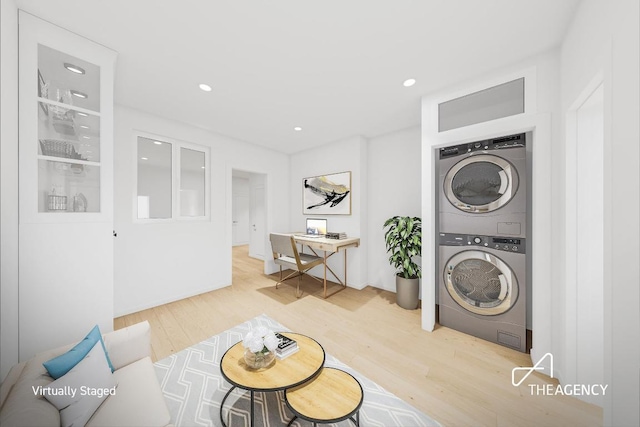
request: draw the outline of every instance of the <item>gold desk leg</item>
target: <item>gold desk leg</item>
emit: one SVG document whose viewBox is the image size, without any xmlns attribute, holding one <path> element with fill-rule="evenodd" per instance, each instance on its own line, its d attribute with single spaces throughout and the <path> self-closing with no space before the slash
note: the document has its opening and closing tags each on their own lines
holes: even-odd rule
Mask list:
<svg viewBox="0 0 640 427">
<path fill-rule="evenodd" d="M 344 249 L 344 288 L 348 287 L 347 286 L 347 249 Z"/>
<path fill-rule="evenodd" d="M 323 281 L 324 289 L 324 297 L 326 300 L 327 296 L 327 253 L 328 252 L 324 251 L 324 277 Z"/>
</svg>

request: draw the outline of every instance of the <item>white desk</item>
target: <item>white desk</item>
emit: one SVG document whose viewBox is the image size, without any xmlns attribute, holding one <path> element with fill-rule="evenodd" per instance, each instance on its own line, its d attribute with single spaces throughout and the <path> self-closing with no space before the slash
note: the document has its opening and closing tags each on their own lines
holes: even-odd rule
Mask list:
<svg viewBox="0 0 640 427">
<path fill-rule="evenodd" d="M 317 256 L 319 256 L 316 250 L 324 252 L 324 275 L 323 279 L 324 291 L 324 299 L 346 288 L 347 284 L 347 249 L 353 247 L 358 247 L 360 243 L 360 239 L 354 237 L 343 239 L 313 238 L 298 235 L 292 233 L 296 242 L 307 247 Z M 341 251 L 344 253 L 344 283 L 327 264 L 327 260 L 332 256 Z M 327 296 L 327 272 L 328 270 L 340 284 L 341 288 Z"/>
</svg>

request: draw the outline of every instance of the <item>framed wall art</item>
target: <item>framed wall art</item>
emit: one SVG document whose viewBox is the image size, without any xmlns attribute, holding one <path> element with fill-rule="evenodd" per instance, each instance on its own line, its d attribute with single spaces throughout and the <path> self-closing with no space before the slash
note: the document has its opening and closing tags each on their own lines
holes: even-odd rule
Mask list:
<svg viewBox="0 0 640 427">
<path fill-rule="evenodd" d="M 303 214 L 322 215 L 329 215 L 333 214 L 342 215 L 351 215 L 351 171 L 344 172 L 305 178 L 303 180 Z"/>
</svg>

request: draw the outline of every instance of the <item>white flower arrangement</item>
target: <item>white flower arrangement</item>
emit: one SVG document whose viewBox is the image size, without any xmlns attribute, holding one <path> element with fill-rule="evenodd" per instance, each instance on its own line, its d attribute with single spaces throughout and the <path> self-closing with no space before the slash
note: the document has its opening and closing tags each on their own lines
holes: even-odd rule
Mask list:
<svg viewBox="0 0 640 427">
<path fill-rule="evenodd" d="M 274 332 L 269 330 L 265 326 L 260 326 L 255 329 L 247 333 L 243 340 L 243 344 L 244 348 L 249 350 L 254 353 L 261 353 L 274 352 L 279 344 L 279 339 L 276 337 Z"/>
</svg>

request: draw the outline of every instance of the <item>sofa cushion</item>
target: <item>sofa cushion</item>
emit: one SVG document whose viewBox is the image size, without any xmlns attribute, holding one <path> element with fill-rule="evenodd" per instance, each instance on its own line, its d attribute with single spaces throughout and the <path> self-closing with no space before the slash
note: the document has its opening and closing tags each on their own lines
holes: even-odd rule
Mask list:
<svg viewBox="0 0 640 427">
<path fill-rule="evenodd" d="M 102 345 L 97 341 L 84 359 L 63 376 L 51 383 L 46 387 L 34 390 L 35 394 L 41 394 L 60 411 L 61 427 L 84 426 L 101 404 L 111 395 L 115 395 L 116 389 L 116 382 L 107 361 Z"/>
<path fill-rule="evenodd" d="M 49 385 L 53 380 L 47 372 L 42 363 L 47 360 L 66 351 L 69 347 L 63 349 L 51 350 L 38 355 L 26 362 L 18 378 L 11 388 L 0 410 L 0 426 L 17 426 L 42 427 L 47 426 L 60 427 L 60 418 L 59 411 L 43 397 L 35 394 L 32 387 L 45 386 Z"/>
<path fill-rule="evenodd" d="M 13 386 L 19 379 L 26 364 L 26 362 L 22 362 L 12 366 L 12 367 L 7 375 L 0 385 L 0 411 L 2 407 Z"/>
<path fill-rule="evenodd" d="M 170 421 L 170 417 L 164 397 L 160 388 L 154 368 L 150 358 L 146 357 L 117 370 L 113 374 L 119 384 L 115 394 L 109 397 L 98 409 L 86 426 L 104 426 L 119 427 L 142 426 L 150 427 L 157 426 L 166 426 Z"/>
<path fill-rule="evenodd" d="M 97 324 L 87 335 L 85 338 L 67 352 L 43 363 L 45 367 L 52 378 L 57 379 L 61 377 L 71 370 L 75 366 L 88 354 L 97 342 L 100 342 L 108 364 L 112 372 L 114 370 L 110 360 L 98 326 Z"/>
<path fill-rule="evenodd" d="M 109 333 L 104 336 L 104 342 L 110 358 L 115 369 L 118 370 L 127 365 L 151 355 L 151 334 L 150 325 L 147 320 Z"/>
</svg>

